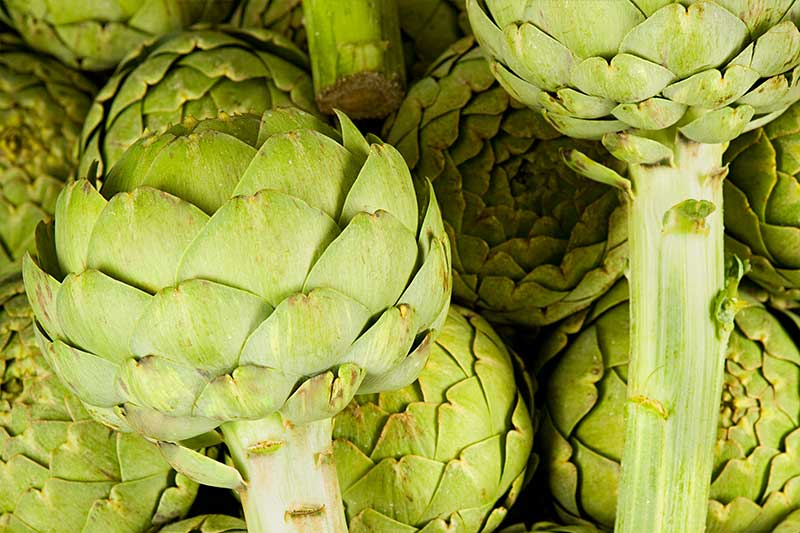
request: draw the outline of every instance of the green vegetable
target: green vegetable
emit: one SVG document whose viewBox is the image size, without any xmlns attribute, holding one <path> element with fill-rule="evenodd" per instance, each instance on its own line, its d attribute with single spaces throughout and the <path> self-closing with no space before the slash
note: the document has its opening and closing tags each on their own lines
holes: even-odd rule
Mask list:
<svg viewBox="0 0 800 533">
<path fill-rule="evenodd" d="M 800 104 L 796 104 L 780 118 L 761 129 L 742 136 L 732 143 L 724 157 L 731 170 L 724 186 L 725 204 L 726 249 L 748 260 L 752 269 L 746 275 L 781 298 L 797 301 L 800 297 L 800 225 L 800 200 L 796 191 L 800 174 Z"/>
<path fill-rule="evenodd" d="M 792 513 L 773 530 L 772 533 L 795 533 L 800 530 L 800 510 L 799 510 Z"/>
<path fill-rule="evenodd" d="M 241 0 L 235 10 L 230 20 L 234 26 L 246 28 L 266 28 L 277 32 L 287 37 L 301 49 L 307 50 L 307 38 L 304 24 L 301 0 Z"/>
<path fill-rule="evenodd" d="M 33 532 L 136 533 L 178 519 L 188 511 L 197 492 L 197 485 L 171 469 L 156 446 L 136 435 L 119 433 L 92 420 L 77 398 L 65 389 L 44 362 L 35 342 L 33 330 L 33 314 L 26 300 L 21 276 L 19 272 L 0 278 L 0 530 L 7 532 Z"/>
<path fill-rule="evenodd" d="M 62 62 L 74 68 L 92 71 L 113 69 L 129 52 L 147 39 L 174 32 L 198 22 L 220 22 L 230 13 L 235 4 L 235 0 L 117 0 L 64 2 L 60 0 L 0 0 L 0 20 L 4 19 L 17 30 L 31 47 L 55 56 Z"/>
<path fill-rule="evenodd" d="M 334 449 L 350 533 L 435 531 L 488 532 L 496 529 L 517 497 L 526 477 L 531 475 L 537 458 L 530 456 L 534 431 L 531 419 L 532 389 L 521 383 L 518 391 L 511 355 L 489 324 L 477 314 L 464 308 L 453 306 L 439 338 L 431 351 L 430 359 L 416 382 L 400 390 L 356 397 L 334 420 Z"/>
<path fill-rule="evenodd" d="M 0 35 L 0 274 L 6 270 L 18 268 L 18 260 L 33 244 L 34 229 L 40 220 L 53 212 L 56 198 L 65 180 L 72 175 L 77 165 L 76 149 L 80 130 L 95 90 L 92 84 L 79 74 L 46 57 L 33 53 L 9 35 Z"/>
<path fill-rule="evenodd" d="M 471 38 L 466 38 L 449 49 L 431 69 L 429 76 L 413 85 L 397 114 L 387 122 L 384 137 L 403 154 L 422 187 L 428 178 L 432 181 L 453 246 L 454 296 L 460 302 L 478 310 L 492 322 L 536 326 L 553 323 L 585 307 L 611 287 L 622 276 L 627 258 L 626 217 L 615 189 L 578 176 L 560 160 L 559 149 L 579 148 L 600 158 L 603 154 L 600 144 L 561 138 L 533 112 L 512 100 L 492 77 L 487 64 Z"/>
<path fill-rule="evenodd" d="M 600 140 L 613 155 L 628 164 L 627 178 L 575 149 L 563 154 L 570 166 L 597 181 L 615 185 L 628 194 L 631 300 L 632 370 L 628 384 L 625 431 L 627 435 L 616 527 L 617 533 L 702 531 L 712 472 L 717 403 L 721 391 L 725 346 L 736 306 L 734 289 L 744 268 L 733 262 L 727 272 L 723 254 L 723 156 L 727 143 L 745 131 L 768 124 L 800 98 L 797 69 L 800 64 L 800 4 L 792 0 L 642 1 L 587 2 L 583 0 L 466 0 L 472 29 L 491 61 L 492 71 L 513 96 L 539 112 L 560 132 L 571 137 Z"/>
<path fill-rule="evenodd" d="M 234 517 L 223 515 L 201 515 L 184 520 L 167 526 L 161 529 L 159 533 L 247 533 L 247 529 L 244 521 Z"/>
<path fill-rule="evenodd" d="M 59 196 L 54 225 L 40 225 L 39 264 L 28 256 L 24 263 L 26 288 L 42 331 L 40 339 L 57 374 L 102 415 L 158 441 L 169 462 L 201 483 L 237 490 L 242 500 L 249 532 L 341 531 L 346 527 L 331 449 L 332 418 L 356 394 L 401 388 L 417 378 L 446 317 L 451 288 L 449 246 L 433 193 L 418 205 L 408 170 L 399 153 L 387 144 L 368 143 L 346 116 L 340 115 L 341 135 L 315 117 L 295 109 L 281 108 L 264 114 L 191 121 L 134 143 L 110 171 L 99 193 L 86 179 L 71 183 Z M 235 466 L 218 463 L 191 450 L 194 441 L 216 441 L 219 427 Z"/>
<path fill-rule="evenodd" d="M 794 342 L 800 332 L 793 324 L 750 298 L 745 308 L 738 312 L 728 348 L 716 436 L 713 473 L 706 528 L 707 533 L 743 533 L 770 532 L 791 512 L 800 509 L 800 352 Z M 596 303 L 594 307 L 567 319 L 545 343 L 541 354 L 544 370 L 543 420 L 538 442 L 554 503 L 562 519 L 572 523 L 591 522 L 609 531 L 613 525 L 624 440 L 623 423 L 626 383 L 629 376 L 629 312 L 627 287 L 623 282 Z"/>
<path fill-rule="evenodd" d="M 340 110 L 355 119 L 384 118 L 399 107 L 405 91 L 405 68 L 396 0 L 303 0 L 303 7 L 316 101 L 322 113 L 333 114 L 334 110 Z"/>
<path fill-rule="evenodd" d="M 397 0 L 397 6 L 401 30 L 406 42 L 406 61 L 412 63 L 412 71 L 414 79 L 422 77 L 428 67 L 432 63 L 452 44 L 465 35 L 470 33 L 469 23 L 466 16 L 465 0 Z"/>
<path fill-rule="evenodd" d="M 310 112 L 315 110 L 307 57 L 284 38 L 264 30 L 227 28 L 216 30 L 199 30 L 167 36 L 147 44 L 127 57 L 95 99 L 81 135 L 80 177 L 85 177 L 95 159 L 99 161 L 99 172 L 104 175 L 128 148 L 147 130 L 154 133 L 190 117 L 198 119 L 217 117 L 222 111 L 229 114 L 248 113 L 260 114 L 265 110 L 279 106 L 296 106 Z"/>
<path fill-rule="evenodd" d="M 536 532 L 547 533 L 598 533 L 598 530 L 592 526 L 586 525 L 562 525 L 551 522 L 540 522 L 528 527 L 523 524 L 514 525 L 503 529 L 500 533 L 532 533 Z"/>
</svg>

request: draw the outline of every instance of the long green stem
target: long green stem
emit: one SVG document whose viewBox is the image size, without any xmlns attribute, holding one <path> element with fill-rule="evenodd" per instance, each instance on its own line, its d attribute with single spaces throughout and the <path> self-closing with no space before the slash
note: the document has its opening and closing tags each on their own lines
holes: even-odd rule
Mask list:
<svg viewBox="0 0 800 533">
<path fill-rule="evenodd" d="M 383 118 L 399 107 L 404 94 L 405 71 L 396 0 L 304 0 L 303 5 L 315 93 L 318 106 L 323 113 L 332 113 L 334 108 L 342 111 L 352 118 Z"/>
<path fill-rule="evenodd" d="M 705 524 L 721 391 L 727 335 L 716 314 L 716 305 L 725 285 L 723 244 L 722 183 L 725 173 L 721 163 L 724 146 L 691 143 L 680 137 L 673 145 L 674 160 L 671 164 L 632 165 L 628 172 L 633 186 L 629 222 L 631 313 L 631 360 L 629 368 L 624 451 L 615 532 L 620 533 L 676 533 L 703 532 Z"/>
<path fill-rule="evenodd" d="M 249 533 L 345 533 L 347 528 L 332 450 L 332 419 L 326 419 L 298 426 L 294 426 L 276 414 L 264 420 L 231 422 L 222 426 L 225 441 L 236 465 L 246 478 L 246 487 L 240 494 Z"/>
</svg>

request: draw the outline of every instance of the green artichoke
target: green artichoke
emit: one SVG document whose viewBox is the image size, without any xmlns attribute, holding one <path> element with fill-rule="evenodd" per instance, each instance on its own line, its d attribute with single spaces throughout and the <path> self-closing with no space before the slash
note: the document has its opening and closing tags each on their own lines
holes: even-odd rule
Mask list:
<svg viewBox="0 0 800 533">
<path fill-rule="evenodd" d="M 171 469 L 156 446 L 133 434 L 118 433 L 92 420 L 79 401 L 66 390 L 47 366 L 34 342 L 33 315 L 25 297 L 21 274 L 17 272 L 0 279 L 0 530 L 5 532 L 90 533 L 142 532 L 180 518 L 188 511 L 197 492 L 197 485 Z"/>
<path fill-rule="evenodd" d="M 300 48 L 304 50 L 308 48 L 301 0 L 241 0 L 232 15 L 229 22 L 237 27 L 246 28 L 266 28 L 277 32 L 287 37 Z"/>
<path fill-rule="evenodd" d="M 465 0 L 397 0 L 397 6 L 401 29 L 406 41 L 406 61 L 412 65 L 413 78 L 422 77 L 426 69 L 452 44 L 464 36 L 470 33 L 469 25 L 466 15 Z"/>
<path fill-rule="evenodd" d="M 496 82 L 471 37 L 455 44 L 431 69 L 429 76 L 413 85 L 396 116 L 386 123 L 386 138 L 404 155 L 419 183 L 431 179 L 453 244 L 454 292 L 455 300 L 477 309 L 492 322 L 536 326 L 553 323 L 585 307 L 611 287 L 623 274 L 627 251 L 626 213 L 615 189 L 578 176 L 561 161 L 558 151 L 576 146 L 602 157 L 602 145 L 560 138 L 535 113 L 514 101 Z"/>
<path fill-rule="evenodd" d="M 334 449 L 350 532 L 397 532 L 432 531 L 491 532 L 500 524 L 522 488 L 530 458 L 534 432 L 528 402 L 532 402 L 532 390 L 521 383 L 518 391 L 511 355 L 488 323 L 476 313 L 454 305 L 418 381 L 400 390 L 356 397 L 334 420 Z"/>
<path fill-rule="evenodd" d="M 732 142 L 725 156 L 730 172 L 724 184 L 725 204 L 726 247 L 731 252 L 748 260 L 751 266 L 749 277 L 778 296 L 795 300 L 800 299 L 800 199 L 797 192 L 800 175 L 800 104 L 795 104 L 782 117 L 759 130 L 744 135 Z"/>
<path fill-rule="evenodd" d="M 523 524 L 511 526 L 502 530 L 501 533 L 587 533 L 600 533 L 597 529 L 589 525 L 562 525 L 551 522 L 540 522 L 528 527 Z"/>
<path fill-rule="evenodd" d="M 771 533 L 795 533 L 800 531 L 800 510 L 799 510 L 792 513 L 775 528 Z"/>
<path fill-rule="evenodd" d="M 240 519 L 234 517 L 223 515 L 202 515 L 183 520 L 166 526 L 159 530 L 162 533 L 247 533 L 245 522 Z"/>
<path fill-rule="evenodd" d="M 0 0 L 0 19 L 5 18 L 23 37 L 30 46 L 53 55 L 66 65 L 84 70 L 97 71 L 112 69 L 133 49 L 149 38 L 171 33 L 199 22 L 219 22 L 229 15 L 235 4 L 235 0 L 106 0 L 102 2 L 63 2 L 59 0 Z"/>
<path fill-rule="evenodd" d="M 77 147 L 80 130 L 95 91 L 92 84 L 79 74 L 61 65 L 57 61 L 33 53 L 9 36 L 4 35 L 0 37 L 0 274 L 21 257 L 33 244 L 33 234 L 37 223 L 53 211 L 56 198 L 65 180 L 73 174 L 77 165 Z"/>
<path fill-rule="evenodd" d="M 46 357 L 63 381 L 104 419 L 131 426 L 160 444 L 172 463 L 202 482 L 240 491 L 251 533 L 284 531 L 289 523 L 326 532 L 341 504 L 333 461 L 320 461 L 331 449 L 331 417 L 346 406 L 356 391 L 367 393 L 401 388 L 416 379 L 446 318 L 451 289 L 449 244 L 432 190 L 420 206 L 407 168 L 398 151 L 377 141 L 370 145 L 347 118 L 341 115 L 341 135 L 320 120 L 297 109 L 281 108 L 264 114 L 191 121 L 137 141 L 112 168 L 99 193 L 86 179 L 73 182 L 60 194 L 53 225 L 41 225 L 37 245 L 40 260 L 24 260 L 25 285 L 39 325 Z M 195 454 L 181 442 L 220 428 L 238 470 Z"/>
<path fill-rule="evenodd" d="M 746 307 L 738 312 L 728 348 L 706 531 L 710 533 L 768 533 L 791 512 L 800 509 L 800 352 L 793 341 L 800 332 L 754 300 L 749 300 Z M 542 428 L 538 440 L 554 503 L 561 518 L 572 523 L 592 522 L 606 530 L 613 526 L 624 434 L 622 430 L 628 373 L 629 317 L 627 284 L 621 282 L 590 309 L 567 319 L 542 346 L 545 384 Z"/>
<path fill-rule="evenodd" d="M 632 128 L 640 130 L 661 130 L 675 125 L 686 138 L 702 143 L 723 143 L 778 116 L 800 97 L 800 84 L 794 70 L 800 63 L 800 33 L 795 23 L 800 15 L 800 7 L 792 0 L 724 0 L 681 2 L 674 0 L 643 1 L 529 0 L 467 0 L 472 29 L 492 62 L 491 68 L 502 84 L 515 98 L 540 111 L 554 127 L 569 137 L 595 139 Z M 575 28 L 591 28 L 596 31 L 575 31 Z"/>
<path fill-rule="evenodd" d="M 264 30 L 227 28 L 199 30 L 167 36 L 146 44 L 126 58 L 94 101 L 81 134 L 80 176 L 84 178 L 95 160 L 99 161 L 99 172 L 104 175 L 128 148 L 146 131 L 160 131 L 189 117 L 200 119 L 217 117 L 221 111 L 229 114 L 246 113 L 260 114 L 265 110 L 279 106 L 295 106 L 313 112 L 315 107 L 307 57 L 283 37 Z"/>
</svg>

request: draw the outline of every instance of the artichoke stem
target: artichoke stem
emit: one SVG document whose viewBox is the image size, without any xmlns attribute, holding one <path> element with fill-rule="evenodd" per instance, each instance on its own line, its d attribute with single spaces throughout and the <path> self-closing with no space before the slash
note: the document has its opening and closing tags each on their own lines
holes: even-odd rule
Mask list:
<svg viewBox="0 0 800 533">
<path fill-rule="evenodd" d="M 330 418 L 295 426 L 276 414 L 262 420 L 229 422 L 222 426 L 225 440 L 234 462 L 247 481 L 240 494 L 249 533 L 279 533 L 286 532 L 345 533 L 347 528 L 332 449 L 332 422 Z"/>
<path fill-rule="evenodd" d="M 384 118 L 398 108 L 404 95 L 405 85 L 405 69 L 396 0 L 304 0 L 303 5 L 315 94 L 318 107 L 324 113 L 331 114 L 336 108 L 357 119 Z"/>
<path fill-rule="evenodd" d="M 619 533 L 703 532 L 705 527 L 728 330 L 717 318 L 716 305 L 726 283 L 723 245 L 722 180 L 726 173 L 721 163 L 725 145 L 692 143 L 677 134 L 672 146 L 674 160 L 654 165 L 630 165 L 629 174 L 633 187 L 629 220 L 631 319 L 631 359 L 628 380 L 624 450 L 615 531 Z"/>
</svg>

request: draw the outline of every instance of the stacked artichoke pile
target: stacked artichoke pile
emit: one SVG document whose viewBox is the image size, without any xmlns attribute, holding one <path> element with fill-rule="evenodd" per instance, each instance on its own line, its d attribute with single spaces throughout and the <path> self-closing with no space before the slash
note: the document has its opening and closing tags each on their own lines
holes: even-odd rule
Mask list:
<svg viewBox="0 0 800 533">
<path fill-rule="evenodd" d="M 597 0 L 111 0 L 83 2 L 0 0 L 0 533 L 378 532 L 800 533 L 800 0 L 601 1 Z"/>
</svg>

